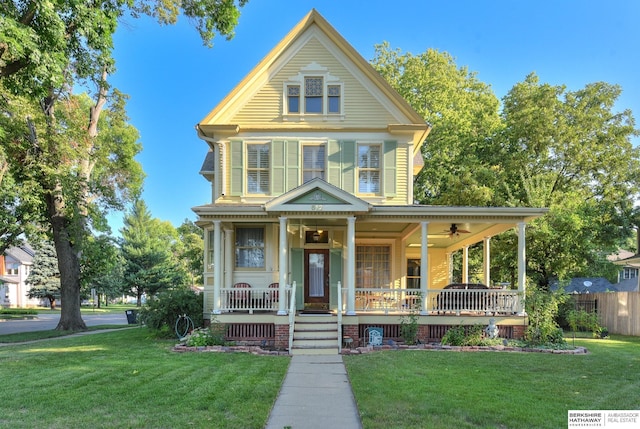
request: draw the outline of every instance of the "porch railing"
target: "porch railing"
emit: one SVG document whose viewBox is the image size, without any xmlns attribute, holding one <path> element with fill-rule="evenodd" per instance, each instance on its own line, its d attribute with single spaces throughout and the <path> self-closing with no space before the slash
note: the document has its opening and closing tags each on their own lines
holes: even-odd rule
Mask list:
<svg viewBox="0 0 640 429">
<path fill-rule="evenodd" d="M 437 290 L 429 289 L 426 294 L 426 310 L 431 314 L 456 314 L 467 313 L 487 315 L 494 314 L 512 315 L 521 311 L 521 299 L 518 291 L 497 289 L 449 289 Z M 377 288 L 365 289 L 357 288 L 355 292 L 355 312 L 390 313 L 404 313 L 421 310 L 422 294 L 419 289 L 381 289 Z"/>
<path fill-rule="evenodd" d="M 290 289 L 290 297 L 294 297 L 289 302 L 289 333 L 288 346 L 289 354 L 292 354 L 293 338 L 294 337 L 295 325 L 296 303 L 295 304 L 296 288 L 296 282 L 294 281 L 291 287 L 286 289 Z"/>
<path fill-rule="evenodd" d="M 221 298 L 220 310 L 224 312 L 243 311 L 248 312 L 251 314 L 255 311 L 279 311 L 279 299 L 285 299 L 285 308 L 288 308 L 291 300 L 291 287 L 285 287 L 285 296 L 281 297 L 279 289 L 269 288 L 220 288 Z"/>
</svg>

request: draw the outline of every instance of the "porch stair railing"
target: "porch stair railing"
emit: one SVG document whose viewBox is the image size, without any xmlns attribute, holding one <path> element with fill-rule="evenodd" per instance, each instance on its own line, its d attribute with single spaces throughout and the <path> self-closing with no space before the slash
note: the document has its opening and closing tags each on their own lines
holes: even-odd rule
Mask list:
<svg viewBox="0 0 640 429">
<path fill-rule="evenodd" d="M 289 297 L 289 315 L 288 313 L 289 319 L 289 354 L 292 354 L 293 340 L 295 327 L 296 299 L 296 282 L 294 281 L 291 287 L 291 291 Z"/>
</svg>

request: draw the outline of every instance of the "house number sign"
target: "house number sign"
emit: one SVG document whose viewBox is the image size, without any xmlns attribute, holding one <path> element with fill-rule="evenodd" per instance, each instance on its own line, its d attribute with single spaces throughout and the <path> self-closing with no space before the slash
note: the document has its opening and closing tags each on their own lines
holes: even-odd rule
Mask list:
<svg viewBox="0 0 640 429">
<path fill-rule="evenodd" d="M 322 211 L 323 209 L 323 205 L 319 204 L 313 204 L 315 205 L 311 205 L 311 210 L 314 211 Z"/>
</svg>

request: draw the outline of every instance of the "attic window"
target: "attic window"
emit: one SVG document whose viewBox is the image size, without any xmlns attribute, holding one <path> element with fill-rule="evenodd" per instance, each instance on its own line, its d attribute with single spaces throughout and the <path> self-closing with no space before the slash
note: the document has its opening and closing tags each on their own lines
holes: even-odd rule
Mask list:
<svg viewBox="0 0 640 429">
<path fill-rule="evenodd" d="M 284 83 L 283 94 L 283 113 L 285 119 L 302 120 L 305 116 L 311 120 L 318 118 L 325 120 L 333 118 L 343 119 L 343 84 L 338 77 L 331 75 L 326 68 L 314 63 L 302 68 L 299 74 L 290 78 Z"/>
</svg>

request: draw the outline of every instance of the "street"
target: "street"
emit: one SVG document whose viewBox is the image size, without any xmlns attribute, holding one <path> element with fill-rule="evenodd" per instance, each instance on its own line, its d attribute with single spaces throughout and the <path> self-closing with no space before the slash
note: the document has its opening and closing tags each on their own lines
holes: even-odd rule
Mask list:
<svg viewBox="0 0 640 429">
<path fill-rule="evenodd" d="M 60 318 L 59 314 L 39 314 L 32 319 L 22 320 L 14 320 L 0 319 L 0 335 L 34 331 L 53 330 L 57 325 Z M 82 318 L 87 326 L 103 325 L 107 324 L 112 325 L 120 324 L 127 325 L 127 317 L 123 310 L 121 314 L 83 313 Z"/>
</svg>

